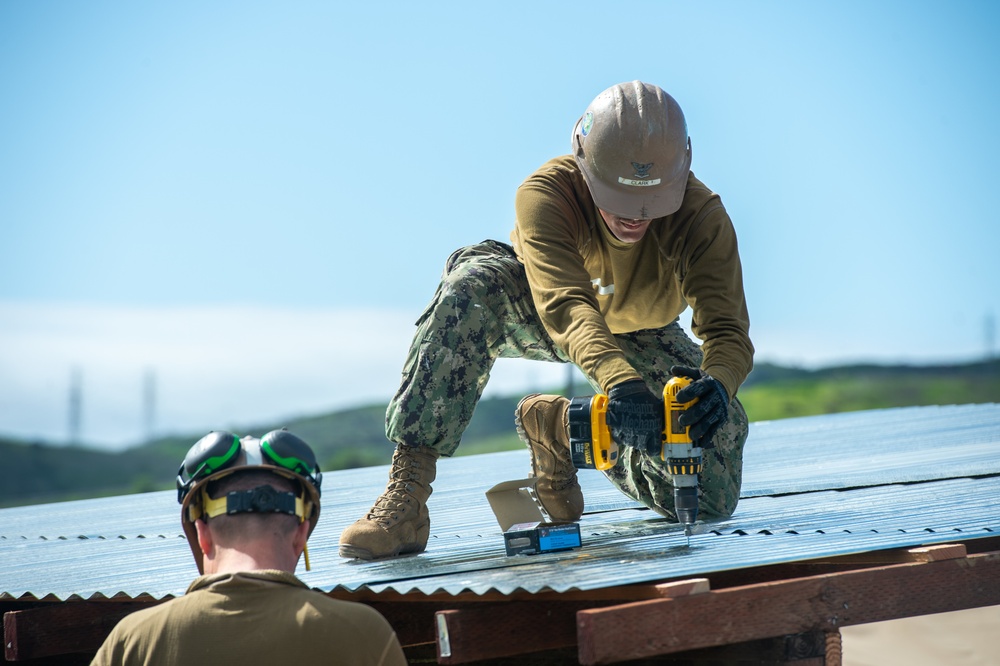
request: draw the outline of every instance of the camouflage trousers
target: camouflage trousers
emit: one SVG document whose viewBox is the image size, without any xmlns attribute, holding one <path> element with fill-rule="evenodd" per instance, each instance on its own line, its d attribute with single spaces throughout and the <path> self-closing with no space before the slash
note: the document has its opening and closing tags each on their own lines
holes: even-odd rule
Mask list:
<svg viewBox="0 0 1000 666">
<path fill-rule="evenodd" d="M 432 300 L 416 322 L 417 329 L 403 369 L 401 384 L 386 413 L 386 436 L 393 442 L 410 446 L 430 446 L 445 456 L 453 455 L 470 420 L 497 358 L 517 358 L 568 363 L 569 358 L 551 339 L 540 322 L 532 300 L 524 269 L 509 245 L 489 240 L 456 250 L 447 261 L 440 284 Z M 714 436 L 714 448 L 704 450 L 700 510 L 707 517 L 728 517 L 735 510 L 741 488 L 743 447 L 748 433 L 748 418 L 738 398 L 730 402 L 729 419 Z M 669 369 L 673 364 L 701 367 L 702 352 L 676 321 L 662 328 L 637 331 L 614 336 L 630 364 L 640 373 L 650 389 L 659 394 L 670 377 Z M 603 473 L 625 494 L 666 517 L 675 519 L 672 477 L 661 458 L 632 448 L 621 451 L 617 466 Z M 588 378 L 595 392 L 601 392 L 600 385 Z"/>
</svg>

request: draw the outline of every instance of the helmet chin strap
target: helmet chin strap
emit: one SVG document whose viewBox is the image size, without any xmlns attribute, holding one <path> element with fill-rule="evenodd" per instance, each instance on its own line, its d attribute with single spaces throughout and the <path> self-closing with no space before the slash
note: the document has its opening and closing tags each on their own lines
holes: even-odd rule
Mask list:
<svg viewBox="0 0 1000 666">
<path fill-rule="evenodd" d="M 205 489 L 201 489 L 201 502 L 190 505 L 189 514 L 192 521 L 202 517 L 209 519 L 223 514 L 230 515 L 242 513 L 280 513 L 296 516 L 302 524 L 311 513 L 313 504 L 303 496 L 288 492 L 277 492 L 267 485 L 243 491 L 233 491 L 222 497 L 214 499 L 210 497 Z"/>
</svg>

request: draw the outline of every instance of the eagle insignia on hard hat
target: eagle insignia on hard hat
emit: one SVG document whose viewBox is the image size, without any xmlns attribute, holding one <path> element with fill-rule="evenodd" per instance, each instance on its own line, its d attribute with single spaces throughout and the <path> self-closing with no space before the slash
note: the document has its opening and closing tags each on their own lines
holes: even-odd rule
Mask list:
<svg viewBox="0 0 1000 666">
<path fill-rule="evenodd" d="M 645 179 L 649 177 L 649 172 L 654 163 L 642 164 L 634 162 L 630 162 L 635 171 L 634 177 L 640 179 Z"/>
</svg>

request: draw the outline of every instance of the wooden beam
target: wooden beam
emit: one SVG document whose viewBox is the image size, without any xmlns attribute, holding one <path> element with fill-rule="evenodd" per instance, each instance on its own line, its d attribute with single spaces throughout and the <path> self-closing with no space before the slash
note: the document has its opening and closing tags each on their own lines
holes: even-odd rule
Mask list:
<svg viewBox="0 0 1000 666">
<path fill-rule="evenodd" d="M 892 565 L 726 589 L 674 599 L 642 601 L 577 613 L 579 653 L 581 664 L 601 664 L 649 657 L 705 647 L 818 630 L 831 631 L 847 626 L 891 619 L 1000 604 L 1000 552 L 932 562 Z"/>
<path fill-rule="evenodd" d="M 839 645 L 839 631 L 830 633 L 815 631 L 802 634 L 790 635 L 682 652 L 655 660 L 656 664 L 672 664 L 678 666 L 780 666 L 841 666 L 839 649 L 831 649 L 831 645 Z"/>
<path fill-rule="evenodd" d="M 441 610 L 435 614 L 439 664 L 455 664 L 522 655 L 576 645 L 576 613 L 580 610 L 620 603 L 613 599 L 599 600 L 547 601 L 468 604 L 458 608 Z M 659 598 L 673 598 L 703 593 L 709 591 L 709 581 L 703 577 L 662 584 L 642 591 L 643 595 Z"/>
<path fill-rule="evenodd" d="M 679 666 L 779 666 L 841 666 L 839 644 L 839 632 L 811 632 L 806 634 L 778 637 L 748 642 L 682 652 L 653 660 L 649 663 Z M 575 648 L 557 648 L 544 651 L 504 657 L 493 657 L 477 662 L 494 666 L 549 666 L 578 664 L 578 656 Z M 411 646 L 403 650 L 411 663 L 426 663 L 435 661 L 437 654 L 426 646 Z"/>
<path fill-rule="evenodd" d="M 954 544 L 943 544 L 906 549 L 897 549 L 878 551 L 874 551 L 842 556 L 835 558 L 809 561 L 815 563 L 840 564 L 857 565 L 861 564 L 884 565 L 911 562 L 926 562 L 965 558 L 967 553 L 965 544 L 956 543 Z"/>
<path fill-rule="evenodd" d="M 661 598 L 674 598 L 696 594 L 701 594 L 710 591 L 710 581 L 706 578 L 695 578 L 656 585 L 656 591 Z"/>
<path fill-rule="evenodd" d="M 365 603 L 383 615 L 393 628 L 401 645 L 405 647 L 424 644 L 431 644 L 435 642 L 435 613 L 443 608 L 441 602 L 397 602 L 393 603 L 377 602 Z"/>
<path fill-rule="evenodd" d="M 143 602 L 66 602 L 24 610 L 6 612 L 3 617 L 4 641 L 4 653 L 7 661 L 19 661 L 66 654 L 95 652 L 119 620 L 132 612 L 156 604 Z"/>
<path fill-rule="evenodd" d="M 502 658 L 576 645 L 576 613 L 583 608 L 593 608 L 593 602 L 509 602 L 501 604 L 482 604 L 457 610 L 441 610 L 436 615 L 438 663 L 445 664 L 468 663 L 486 659 Z"/>
</svg>

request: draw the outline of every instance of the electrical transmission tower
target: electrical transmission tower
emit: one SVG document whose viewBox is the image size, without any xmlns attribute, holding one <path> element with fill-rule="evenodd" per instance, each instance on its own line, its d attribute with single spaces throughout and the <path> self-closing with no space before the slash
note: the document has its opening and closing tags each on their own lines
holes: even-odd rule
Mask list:
<svg viewBox="0 0 1000 666">
<path fill-rule="evenodd" d="M 78 367 L 71 370 L 69 397 L 68 430 L 69 443 L 75 445 L 81 443 L 82 415 L 82 372 Z"/>
</svg>

